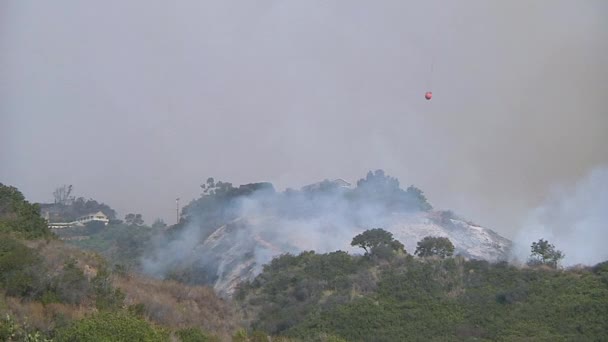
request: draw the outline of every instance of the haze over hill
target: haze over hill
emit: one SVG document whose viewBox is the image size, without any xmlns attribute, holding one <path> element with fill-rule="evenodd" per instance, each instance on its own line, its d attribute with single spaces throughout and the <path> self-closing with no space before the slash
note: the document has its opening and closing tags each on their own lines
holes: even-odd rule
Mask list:
<svg viewBox="0 0 608 342">
<path fill-rule="evenodd" d="M 355 237 L 352 242 L 367 251 L 363 256 L 339 251 L 320 254 L 312 251 L 275 257 L 255 278 L 251 272 L 261 252 L 290 246 L 279 238 L 293 234 L 315 237 L 322 236 L 332 244 L 338 240 L 333 225 L 340 222 L 327 209 L 351 222 L 386 220 L 391 213 L 407 220 L 423 215 L 432 222 L 422 222 L 423 227 L 388 227 L 398 233 L 422 231 L 449 235 L 454 240 L 458 254 L 491 252 L 481 258 L 499 254 L 501 238 L 490 231 L 463 221 L 448 212 L 434 212 L 418 188 L 400 189 L 396 180 L 379 172 L 370 173 L 352 189 L 342 181 L 324 181 L 302 189 L 276 193 L 269 183 L 248 184 L 237 187 L 210 179 L 204 186 L 204 195 L 189 205 L 183 225 L 166 230 L 134 223 L 113 222 L 105 229 L 90 231 L 90 238 L 82 241 L 111 257 L 107 261 L 99 255 L 56 240 L 40 216 L 37 204 L 29 203 L 17 188 L 0 184 L 0 315 L 0 340 L 107 341 L 269 341 L 307 341 L 330 342 L 354 341 L 446 340 L 601 340 L 608 332 L 605 318 L 608 313 L 608 260 L 589 267 L 558 269 L 559 254 L 549 249 L 538 253 L 528 267 L 451 255 L 454 247 L 447 238 L 425 238 L 413 257 L 386 229 L 370 229 Z M 210 288 L 186 285 L 172 280 L 154 280 L 130 271 L 128 266 L 150 242 L 150 232 L 194 243 L 205 234 L 204 242 L 191 248 L 159 250 L 166 257 L 178 252 L 204 258 L 197 260 L 182 259 L 167 277 L 190 282 L 203 274 L 222 295 L 234 292 L 232 298 L 219 299 Z M 212 231 L 207 230 L 214 222 L 234 215 L 249 215 L 237 218 Z M 314 239 L 294 239 L 298 242 L 320 244 Z M 303 222 L 295 230 L 286 223 Z M 208 272 L 213 261 L 219 261 L 212 273 Z M 343 206 L 358 210 L 340 211 Z M 199 236 L 189 234 L 197 227 Z M 599 176 L 591 175 L 589 185 Z M 235 286 L 238 280 L 251 280 Z M 255 215 L 274 214 L 274 218 Z M 272 226 L 275 219 L 282 227 Z"/>
<path fill-rule="evenodd" d="M 353 181 L 370 168 L 379 168 L 422 187 L 438 208 L 449 208 L 512 238 L 529 210 L 541 203 L 553 184 L 571 184 L 596 165 L 608 162 L 607 107 L 608 3 L 602 0 L 513 2 L 371 1 L 259 1 L 247 3 L 228 1 L 181 1 L 177 4 L 138 0 L 97 2 L 7 0 L 0 7 L 0 180 L 19 187 L 32 201 L 47 202 L 55 186 L 72 183 L 82 194 L 112 205 L 123 215 L 130 211 L 140 212 L 152 221 L 157 215 L 172 223 L 174 198 L 193 199 L 205 175 L 219 175 L 236 184 L 270 180 L 280 189 L 305 185 L 327 177 Z M 435 96 L 429 103 L 422 98 L 430 82 Z M 434 73 L 428 72 L 434 59 Z"/>
<path fill-rule="evenodd" d="M 331 342 L 360 341 L 600 341 L 608 337 L 608 119 L 608 0 L 462 1 L 426 0 L 283 0 L 75 1 L 1 0 L 0 5 L 0 341 L 218 341 Z"/>
<path fill-rule="evenodd" d="M 427 236 L 447 237 L 452 241 L 458 255 L 495 262 L 509 259 L 512 242 L 490 230 L 458 217 L 451 212 L 434 211 L 422 191 L 414 186 L 401 188 L 399 180 L 376 169 L 352 185 L 341 180 L 319 182 L 304 187 L 300 190 L 289 189 L 278 193 L 270 183 L 256 183 L 237 186 L 210 178 L 203 186 L 203 195 L 186 206 L 180 224 L 170 229 L 162 239 L 158 240 L 155 247 L 145 253 L 142 263 L 144 272 L 163 278 L 168 277 L 191 283 L 212 285 L 219 293 L 231 295 L 239 282 L 253 279 L 273 258 L 285 253 L 298 254 L 305 251 L 325 253 L 341 250 L 356 254 L 362 253 L 349 245 L 354 236 L 368 229 L 381 227 L 394 234 L 395 238 L 402 242 L 410 253 L 414 252 L 417 243 Z"/>
</svg>

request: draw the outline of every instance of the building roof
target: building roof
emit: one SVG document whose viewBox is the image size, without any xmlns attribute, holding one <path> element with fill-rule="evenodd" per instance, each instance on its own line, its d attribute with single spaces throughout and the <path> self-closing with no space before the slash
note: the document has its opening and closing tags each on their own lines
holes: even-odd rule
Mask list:
<svg viewBox="0 0 608 342">
<path fill-rule="evenodd" d="M 86 217 L 91 216 L 95 217 L 98 216 L 102 216 L 107 219 L 107 216 L 101 211 L 96 212 L 98 213 L 91 213 L 81 216 L 76 219 L 77 221 Z"/>
</svg>

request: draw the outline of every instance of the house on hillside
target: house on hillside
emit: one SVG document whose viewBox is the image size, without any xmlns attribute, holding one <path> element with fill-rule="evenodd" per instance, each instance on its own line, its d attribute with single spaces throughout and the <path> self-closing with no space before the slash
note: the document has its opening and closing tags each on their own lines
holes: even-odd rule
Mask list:
<svg viewBox="0 0 608 342">
<path fill-rule="evenodd" d="M 82 216 L 71 222 L 49 222 L 49 228 L 54 229 L 67 228 L 77 226 L 84 226 L 90 222 L 101 222 L 105 225 L 108 225 L 109 219 L 103 212 L 99 211 L 99 212 Z"/>
<path fill-rule="evenodd" d="M 109 223 L 109 219 L 103 212 L 99 211 L 96 213 L 83 216 L 80 217 L 75 220 L 75 225 L 83 226 L 90 222 L 96 221 L 101 222 L 103 222 L 105 226 Z"/>
</svg>

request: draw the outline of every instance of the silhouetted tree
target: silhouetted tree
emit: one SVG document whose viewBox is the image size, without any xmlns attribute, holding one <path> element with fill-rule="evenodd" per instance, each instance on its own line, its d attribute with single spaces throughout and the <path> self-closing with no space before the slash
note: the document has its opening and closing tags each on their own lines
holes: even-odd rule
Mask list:
<svg viewBox="0 0 608 342">
<path fill-rule="evenodd" d="M 74 198 L 69 196 L 72 194 L 73 186 L 71 185 L 64 185 L 60 187 L 59 187 L 53 192 L 54 200 L 55 204 L 67 205 L 71 204 Z"/>
<path fill-rule="evenodd" d="M 368 173 L 364 179 L 360 179 L 354 192 L 357 198 L 366 202 L 375 202 L 383 205 L 391 210 L 400 211 L 428 211 L 432 208 L 421 190 L 413 186 L 408 187 L 406 191 L 400 188 L 400 184 L 397 178 L 386 175 L 383 169 Z"/>
<path fill-rule="evenodd" d="M 404 246 L 400 241 L 393 239 L 393 234 L 381 228 L 374 228 L 366 231 L 354 237 L 351 243 L 352 246 L 358 246 L 362 248 L 366 251 L 366 255 L 375 256 L 385 256 L 389 252 L 401 252 L 406 253 Z"/>
<path fill-rule="evenodd" d="M 136 214 L 130 213 L 125 216 L 125 223 L 128 225 L 135 225 L 140 226 L 144 224 L 144 222 L 141 214 Z"/>
</svg>

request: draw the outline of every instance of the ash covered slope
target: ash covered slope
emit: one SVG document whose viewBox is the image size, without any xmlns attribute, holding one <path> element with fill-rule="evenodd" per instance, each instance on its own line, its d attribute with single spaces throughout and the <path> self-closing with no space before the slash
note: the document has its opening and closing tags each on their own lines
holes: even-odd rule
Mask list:
<svg viewBox="0 0 608 342">
<path fill-rule="evenodd" d="M 490 229 L 479 226 L 457 217 L 450 212 L 443 211 L 441 212 L 431 212 L 408 216 L 397 215 L 391 225 L 385 229 L 393 233 L 395 238 L 402 242 L 411 254 L 415 251 L 417 242 L 428 236 L 448 237 L 455 246 L 455 254 L 469 258 L 487 260 L 493 262 L 507 260 L 513 243 Z"/>
<path fill-rule="evenodd" d="M 279 193 L 268 183 L 247 184 L 235 189 L 230 183 L 216 182 L 211 178 L 203 187 L 204 195 L 185 207 L 182 222 L 159 247 L 144 260 L 145 271 L 163 277 L 171 277 L 185 282 L 210 284 L 221 294 L 230 296 L 240 281 L 253 279 L 272 258 L 285 253 L 296 254 L 309 249 L 321 253 L 341 250 L 356 253 L 361 252 L 349 245 L 353 237 L 368 228 L 381 227 L 389 231 L 406 246 L 407 251 L 413 254 L 417 242 L 428 235 L 448 237 L 456 247 L 456 253 L 469 257 L 494 261 L 506 259 L 511 242 L 490 230 L 470 224 L 448 212 L 434 212 L 421 190 L 411 186 L 405 190 L 400 188 L 398 180 L 379 170 L 369 174 L 352 186 L 343 180 L 325 181 L 307 186 L 298 191 L 289 189 Z"/>
<path fill-rule="evenodd" d="M 239 281 L 252 280 L 261 270 L 262 265 L 271 261 L 273 257 L 286 253 L 296 254 L 308 250 L 314 250 L 321 253 L 337 250 L 343 250 L 353 253 L 361 252 L 350 246 L 352 237 L 368 228 L 352 226 L 350 234 L 336 234 L 329 219 L 314 223 L 295 222 L 287 222 L 274 217 L 259 217 L 255 218 L 242 218 L 230 224 L 220 227 L 197 248 L 198 252 L 209 251 L 216 255 L 221 255 L 217 262 L 217 278 L 213 286 L 220 294 L 231 295 Z M 439 212 L 428 212 L 409 215 L 399 214 L 392 215 L 384 228 L 393 233 L 396 239 L 402 242 L 410 253 L 414 252 L 417 242 L 426 236 L 439 236 L 449 238 L 455 246 L 455 253 L 470 258 L 497 261 L 507 259 L 511 246 L 511 242 L 492 231 L 455 218 L 448 218 L 444 224 L 436 218 L 443 214 Z M 318 224 L 320 229 L 311 228 L 316 234 L 312 237 L 301 234 L 290 241 L 286 240 L 284 235 L 273 235 L 273 232 L 283 226 L 303 226 L 309 224 Z M 333 243 L 324 245 L 319 243 L 320 238 Z"/>
</svg>

